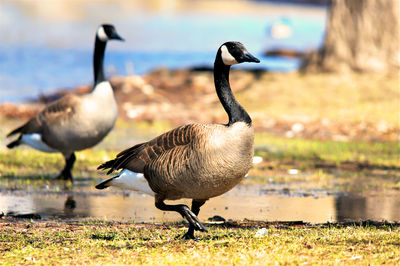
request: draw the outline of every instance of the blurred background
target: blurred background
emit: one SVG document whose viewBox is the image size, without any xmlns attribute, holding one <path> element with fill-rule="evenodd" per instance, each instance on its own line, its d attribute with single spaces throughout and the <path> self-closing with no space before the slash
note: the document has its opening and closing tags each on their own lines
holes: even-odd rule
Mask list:
<svg viewBox="0 0 400 266">
<path fill-rule="evenodd" d="M 113 23 L 126 41 L 125 43 L 113 43 L 108 46 L 106 57 L 106 73 L 113 75 L 145 74 L 157 68 L 166 67 L 171 69 L 203 66 L 212 67 L 216 50 L 223 42 L 233 40 L 243 42 L 250 51 L 262 59 L 260 65 L 250 64 L 239 66 L 249 68 L 258 68 L 271 71 L 291 71 L 299 68 L 300 60 L 296 57 L 269 56 L 264 53 L 280 49 L 286 49 L 301 53 L 319 48 L 323 40 L 326 18 L 326 1 L 250 1 L 236 0 L 232 1 L 174 0 L 125 1 L 57 0 L 41 0 L 37 1 L 23 0 L 2 0 L 0 6 L 0 33 L 2 40 L 0 47 L 0 102 L 19 102 L 34 98 L 41 94 L 47 94 L 61 88 L 70 88 L 92 82 L 92 53 L 95 30 L 100 23 Z"/>
</svg>

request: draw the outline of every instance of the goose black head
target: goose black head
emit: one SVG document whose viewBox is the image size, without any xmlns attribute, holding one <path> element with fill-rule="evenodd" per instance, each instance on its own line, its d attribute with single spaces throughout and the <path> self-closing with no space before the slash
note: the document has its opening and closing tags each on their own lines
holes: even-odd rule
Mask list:
<svg viewBox="0 0 400 266">
<path fill-rule="evenodd" d="M 124 41 L 124 39 L 119 36 L 114 26 L 110 24 L 103 24 L 101 25 L 100 25 L 97 31 L 97 38 L 102 41 L 105 42 L 109 40 L 117 40 Z"/>
<path fill-rule="evenodd" d="M 223 44 L 219 49 L 218 53 L 221 58 L 222 62 L 226 65 L 229 66 L 240 63 L 247 62 L 254 62 L 258 63 L 261 61 L 249 53 L 242 43 L 230 41 Z"/>
</svg>

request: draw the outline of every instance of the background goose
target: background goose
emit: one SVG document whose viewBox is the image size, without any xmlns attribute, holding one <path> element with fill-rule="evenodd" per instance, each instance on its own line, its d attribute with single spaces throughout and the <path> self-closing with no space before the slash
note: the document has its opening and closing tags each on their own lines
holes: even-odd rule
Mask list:
<svg viewBox="0 0 400 266">
<path fill-rule="evenodd" d="M 100 165 L 98 169 L 109 169 L 108 174 L 119 169 L 123 169 L 117 176 L 98 184 L 95 188 L 102 189 L 111 186 L 115 186 L 140 191 L 155 196 L 155 206 L 161 210 L 178 212 L 189 221 L 189 230 L 183 237 L 194 239 L 194 230 L 207 231 L 197 217 L 201 206 L 210 198 L 218 196 L 228 191 L 241 181 L 252 165 L 254 134 L 254 130 L 250 116 L 236 100 L 233 95 L 229 82 L 229 73 L 231 65 L 244 62 L 259 62 L 259 60 L 250 54 L 240 42 L 226 42 L 218 50 L 214 65 L 214 79 L 217 94 L 229 117 L 229 124 L 192 124 L 179 127 L 161 135 L 148 142 L 139 144 L 119 153 L 115 159 Z M 191 211 L 185 204 L 166 205 L 163 200 L 176 200 L 182 198 L 192 198 Z"/>
<path fill-rule="evenodd" d="M 103 67 L 103 59 L 107 41 L 112 39 L 119 40 L 123 40 L 118 34 L 112 25 L 104 24 L 98 27 L 96 34 L 93 60 L 94 76 L 94 85 L 93 90 L 89 93 L 81 96 L 70 94 L 46 106 L 44 110 L 20 127 L 9 133 L 7 137 L 11 136 L 15 134 L 19 134 L 18 139 L 8 144 L 7 148 L 13 148 L 21 144 L 26 144 L 36 149 L 46 152 L 61 152 L 65 159 L 65 167 L 58 176 L 58 178 L 73 180 L 71 170 L 76 159 L 74 151 L 81 150 L 95 145 L 101 141 L 109 132 L 114 126 L 117 116 L 117 107 L 112 88 L 110 84 L 105 78 Z"/>
</svg>

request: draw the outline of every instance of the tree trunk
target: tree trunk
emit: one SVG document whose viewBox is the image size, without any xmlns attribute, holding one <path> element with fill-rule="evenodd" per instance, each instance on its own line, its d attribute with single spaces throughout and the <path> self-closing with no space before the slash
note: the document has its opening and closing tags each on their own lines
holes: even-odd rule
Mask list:
<svg viewBox="0 0 400 266">
<path fill-rule="evenodd" d="M 351 71 L 364 72 L 394 73 L 398 74 L 400 67 L 400 54 L 399 50 L 400 38 L 400 4 L 400 0 L 332 0 L 328 20 L 325 41 L 321 50 L 307 56 L 303 62 L 303 70 L 310 71 L 345 72 Z"/>
</svg>

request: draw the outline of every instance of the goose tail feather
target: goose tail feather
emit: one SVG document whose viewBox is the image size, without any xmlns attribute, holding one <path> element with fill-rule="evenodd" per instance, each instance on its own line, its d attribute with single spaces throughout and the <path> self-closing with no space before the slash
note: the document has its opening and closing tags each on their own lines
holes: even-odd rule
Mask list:
<svg viewBox="0 0 400 266">
<path fill-rule="evenodd" d="M 117 177 L 119 177 L 117 176 L 115 177 L 113 177 L 102 182 L 96 185 L 95 188 L 101 190 L 107 188 L 112 185 L 112 181 Z"/>
<path fill-rule="evenodd" d="M 22 131 L 26 125 L 24 125 L 15 129 L 9 133 L 8 132 L 7 137 L 9 137 L 18 133 L 22 133 Z"/>
<path fill-rule="evenodd" d="M 110 170 L 106 173 L 108 174 L 112 173 L 114 171 L 114 167 L 116 160 L 116 159 L 112 160 L 111 160 L 104 163 L 100 165 L 99 165 L 97 169 L 100 170 L 104 170 L 108 169 Z"/>
<path fill-rule="evenodd" d="M 18 139 L 11 142 L 12 143 L 7 144 L 7 148 L 11 149 L 15 147 L 20 145 L 21 143 L 21 137 L 18 138 Z"/>
</svg>

